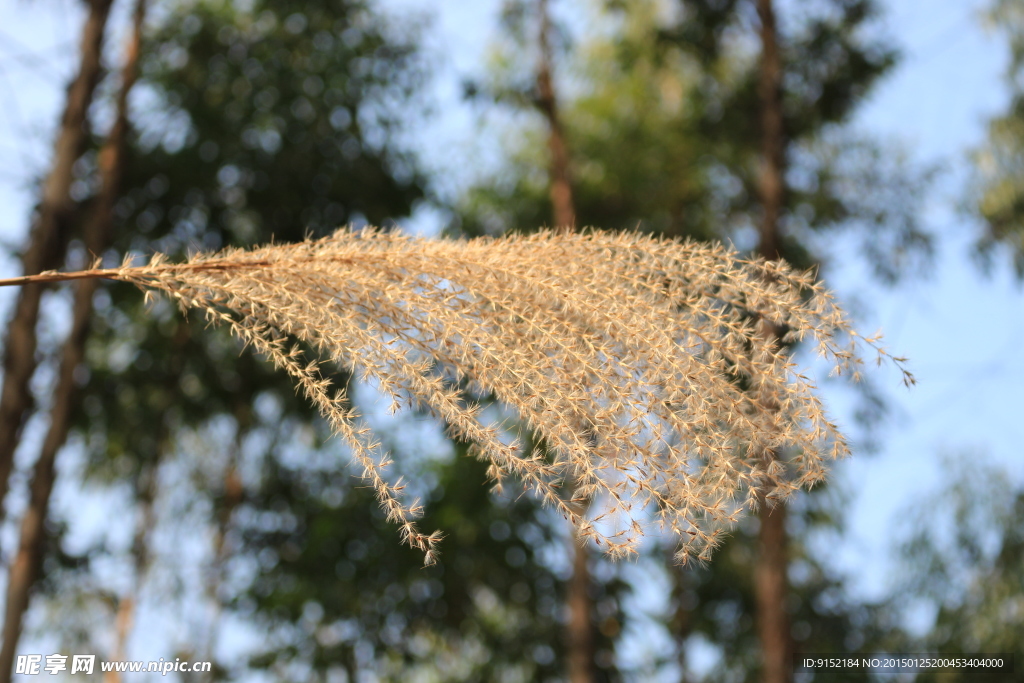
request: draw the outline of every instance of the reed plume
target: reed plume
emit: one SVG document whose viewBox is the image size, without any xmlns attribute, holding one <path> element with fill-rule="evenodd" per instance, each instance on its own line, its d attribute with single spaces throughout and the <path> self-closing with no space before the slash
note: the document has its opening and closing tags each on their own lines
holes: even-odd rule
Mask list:
<svg viewBox="0 0 1024 683">
<path fill-rule="evenodd" d="M 516 478 L 613 556 L 630 555 L 653 524 L 680 536 L 679 560 L 705 559 L 743 510 L 756 506 L 758 490 L 774 501 L 825 478 L 825 461 L 848 454 L 847 441 L 826 414 L 812 381 L 792 363 L 786 344 L 807 339 L 841 372 L 859 373 L 861 343 L 898 364 L 908 385 L 914 378 L 872 338 L 859 337 L 831 295 L 810 273 L 796 273 L 784 263 L 745 259 L 723 246 L 675 241 L 628 233 L 558 232 L 463 241 L 416 238 L 364 229 L 300 243 L 196 255 L 177 265 L 156 254 L 147 265 L 13 278 L 0 284 L 101 277 L 135 283 L 147 292 L 164 291 L 185 309 L 197 308 L 290 374 L 349 448 L 389 519 L 399 526 L 403 541 L 423 551 L 428 564 L 434 561 L 441 533 L 423 534 L 415 524 L 421 507 L 403 500 L 402 485 L 384 476 L 389 460 L 344 394 L 318 368 L 325 357 L 374 385 L 397 406 L 415 404 L 443 420 L 453 436 L 471 443 L 474 453 L 490 463 L 489 474 L 498 487 L 507 476 Z M 488 394 L 515 412 L 534 439 L 485 420 L 475 398 Z M 780 332 L 781 344 L 763 326 Z"/>
</svg>

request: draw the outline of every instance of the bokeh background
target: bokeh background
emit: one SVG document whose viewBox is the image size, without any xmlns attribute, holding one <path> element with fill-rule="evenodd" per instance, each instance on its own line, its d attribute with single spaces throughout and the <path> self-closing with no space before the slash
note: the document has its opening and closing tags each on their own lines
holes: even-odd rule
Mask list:
<svg viewBox="0 0 1024 683">
<path fill-rule="evenodd" d="M 591 548 L 584 577 L 592 639 L 582 650 L 567 637 L 567 598 L 579 576 L 566 523 L 525 496 L 490 494 L 482 467 L 424 415 L 388 415 L 369 386 L 355 386 L 354 397 L 428 505 L 424 526 L 448 531 L 440 565 L 423 569 L 417 552 L 401 547 L 323 426 L 283 379 L 218 331 L 120 285 L 101 285 L 77 314 L 74 287 L 42 291 L 25 405 L 3 437 L 13 453 L 0 535 L 6 590 L 3 653 L 95 653 L 101 658 L 211 660 L 215 670 L 194 680 L 459 681 L 774 681 L 764 666 L 756 586 L 759 519 L 747 520 L 706 567 L 675 567 L 671 539 L 652 539 L 636 562 L 610 564 Z M 136 2 L 115 0 L 106 19 L 98 81 L 78 130 L 50 267 L 82 267 L 96 253 L 105 259 L 295 239 L 368 223 L 430 235 L 492 234 L 553 224 L 550 100 L 556 102 L 577 224 L 724 240 L 756 252 L 762 216 L 762 24 L 753 0 L 436 0 L 161 0 L 148 2 L 137 60 L 129 58 Z M 1024 1 L 775 0 L 785 135 L 782 255 L 802 266 L 816 265 L 866 333 L 881 328 L 891 352 L 906 356 L 919 384 L 908 391 L 889 368 L 871 370 L 859 386 L 819 376 L 832 413 L 857 444 L 853 457 L 836 465 L 830 485 L 791 500 L 787 510 L 787 646 L 794 652 L 1015 652 L 1024 667 L 1024 357 L 1024 115 L 1020 107 Z M 12 0 L 0 6 L 0 275 L 16 276 L 47 212 L 40 204 L 71 82 L 82 69 L 82 25 L 104 0 Z M 139 78 L 128 92 L 123 141 L 115 132 L 126 65 L 135 63 Z M 18 290 L 0 290 L 8 358 Z M 81 353 L 61 391 L 61 359 L 77 342 Z M 906 674 L 884 680 L 973 680 Z M 538 75 L 547 68 L 554 78 L 546 95 Z"/>
</svg>

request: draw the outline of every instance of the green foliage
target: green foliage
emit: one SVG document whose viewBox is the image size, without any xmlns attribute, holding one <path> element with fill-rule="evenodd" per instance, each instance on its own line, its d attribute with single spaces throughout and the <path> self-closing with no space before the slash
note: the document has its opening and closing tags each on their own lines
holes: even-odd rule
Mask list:
<svg viewBox="0 0 1024 683">
<path fill-rule="evenodd" d="M 642 229 L 660 234 L 732 240 L 743 249 L 754 247 L 759 216 L 758 178 L 761 147 L 755 40 L 743 3 L 692 0 L 676 3 L 645 1 L 611 4 L 589 20 L 603 29 L 599 37 L 581 43 L 563 65 L 567 85 L 561 112 L 571 154 L 578 223 L 612 229 Z M 919 224 L 918 201 L 931 173 L 915 169 L 879 142 L 860 137 L 843 127 L 868 91 L 893 65 L 897 55 L 881 41 L 869 39 L 876 13 L 874 2 L 819 2 L 783 24 L 783 79 L 784 129 L 789 142 L 786 205 L 781 227 L 784 257 L 798 267 L 810 267 L 828 256 L 819 232 L 852 233 L 878 275 L 890 281 L 931 254 L 931 239 Z M 494 233 L 544 224 L 550 215 L 543 136 L 539 117 L 508 136 L 510 165 L 494 177 L 484 179 L 465 199 L 461 229 L 471 234 Z M 510 40 L 498 53 L 494 84 L 477 89 L 501 101 L 523 104 L 531 99 L 521 86 L 523 64 L 531 64 L 527 46 Z"/>
<path fill-rule="evenodd" d="M 372 493 L 343 472 L 319 473 L 275 467 L 262 489 L 239 514 L 246 553 L 273 553 L 271 560 L 262 562 L 251 590 L 238 606 L 254 612 L 270 634 L 268 651 L 254 662 L 287 679 L 289 670 L 311 669 L 320 678 L 334 668 L 344 669 L 352 681 L 372 671 L 382 680 L 404 681 L 415 675 L 442 680 L 479 681 L 503 680 L 560 681 L 564 648 L 560 615 L 564 601 L 559 573 L 550 568 L 569 538 L 552 534 L 552 515 L 527 497 L 496 497 L 481 483 L 488 467 L 459 448 L 450 462 L 431 462 L 416 478 L 435 478 L 422 524 L 447 529 L 441 563 L 424 569 L 408 561 L 408 551 L 395 542 L 393 529 L 374 504 Z M 621 582 L 614 580 L 595 586 L 599 612 L 614 624 L 621 623 Z M 606 636 L 598 644 L 606 652 L 612 645 Z M 601 660 L 607 664 L 613 659 L 606 653 Z"/>
<path fill-rule="evenodd" d="M 147 93 L 147 107 L 136 125 L 140 132 L 129 154 L 122 196 L 117 205 L 116 251 L 179 254 L 189 249 L 302 239 L 308 234 L 324 234 L 353 219 L 388 222 L 411 211 L 413 202 L 424 195 L 423 181 L 410 156 L 394 141 L 396 103 L 409 101 L 420 72 L 414 43 L 393 36 L 362 2 L 299 3 L 268 0 L 243 11 L 226 2 L 179 3 L 146 41 L 140 89 Z M 237 345 L 225 331 L 204 331 L 201 319 L 181 328 L 170 309 L 147 315 L 138 293 L 114 287 L 98 299 L 99 315 L 89 353 L 91 380 L 85 388 L 83 427 L 114 453 L 154 454 L 173 428 L 221 413 L 240 416 L 257 393 L 273 389 L 290 399 L 290 385 L 255 359 L 238 356 Z M 291 410 L 309 414 L 302 401 L 290 400 Z"/>
<path fill-rule="evenodd" d="M 1007 111 L 989 122 L 987 141 L 974 152 L 975 174 L 970 202 L 972 210 L 982 218 L 986 229 L 977 244 L 977 253 L 985 264 L 990 264 L 995 248 L 1001 245 L 1008 248 L 1018 278 L 1024 278 L 1024 91 L 1021 87 L 1021 76 L 1024 72 L 1024 4 L 1018 0 L 997 0 L 990 14 L 992 26 L 1007 36 L 1012 59 L 1005 79 L 1011 91 L 1011 101 Z"/>
<path fill-rule="evenodd" d="M 835 542 L 842 532 L 841 510 L 844 501 L 833 491 L 823 488 L 811 495 L 801 497 L 788 509 L 790 594 L 788 599 L 795 653 L 874 653 L 895 650 L 902 637 L 897 611 L 887 604 L 866 602 L 850 596 L 846 577 L 836 572 L 812 546 Z M 723 544 L 719 555 L 706 567 L 691 571 L 675 573 L 675 606 L 685 608 L 685 617 L 677 613 L 675 626 L 686 637 L 700 636 L 717 650 L 720 660 L 704 682 L 754 682 L 760 680 L 754 585 L 758 520 L 751 519 Z M 830 671 L 801 681 L 863 681 L 860 673 Z"/>
<path fill-rule="evenodd" d="M 906 604 L 931 605 L 937 609 L 930 630 L 913 644 L 922 652 L 934 652 L 947 655 L 975 653 L 1020 653 L 1024 648 L 1024 494 L 1007 474 L 987 464 L 983 458 L 972 455 L 969 460 L 958 457 L 945 457 L 947 477 L 939 491 L 915 503 L 906 516 L 910 533 L 902 544 L 903 574 L 906 578 L 899 590 Z M 968 681 L 971 676 L 946 673 L 918 677 L 920 681 Z"/>
<path fill-rule="evenodd" d="M 299 240 L 310 234 L 325 234 L 352 220 L 391 224 L 425 195 L 425 180 L 399 138 L 405 112 L 416 107 L 424 75 L 416 37 L 388 24 L 362 0 L 336 0 L 328 3 L 269 0 L 245 3 L 212 1 L 171 3 L 146 39 L 138 90 L 140 105 L 116 213 L 114 253 L 161 251 L 179 255 L 197 248 Z M 122 286 L 100 290 L 82 385 L 82 408 L 75 417 L 75 430 L 86 438 L 89 480 L 111 485 L 110 496 L 121 485 L 144 499 L 147 479 L 160 476 L 160 464 L 175 460 L 197 470 L 185 480 L 197 489 L 170 495 L 187 497 L 190 509 L 204 511 L 169 523 L 198 524 L 211 533 L 231 508 L 224 499 L 225 467 L 244 455 L 240 444 L 257 437 L 274 445 L 265 471 L 249 471 L 250 482 L 272 475 L 291 424 L 316 420 L 310 405 L 296 394 L 289 379 L 241 348 L 226 330 L 209 328 L 199 315 L 185 320 L 166 302 L 146 307 L 140 294 Z M 183 456 L 195 434 L 225 438 L 230 445 L 209 462 L 196 464 Z M 96 582 L 64 572 L 45 587 L 60 595 L 63 589 L 95 591 Z M 95 188 L 95 152 L 88 152 L 80 163 L 79 188 Z M 256 415 L 261 400 L 281 407 L 274 425 Z M 85 554 L 109 563 L 111 551 L 101 544 Z M 402 561 L 419 568 L 423 556 L 407 551 Z M 336 533 L 343 543 L 352 524 L 341 521 Z M 183 599 L 204 600 L 199 586 Z M 170 607 L 168 593 L 152 597 Z M 109 594 L 90 604 L 109 604 Z M 205 643 L 186 646 L 203 653 Z M 60 559 L 51 552 L 48 567 Z"/>
<path fill-rule="evenodd" d="M 186 246 L 201 233 L 203 246 L 216 248 L 218 235 L 228 244 L 253 244 L 273 236 L 280 241 L 294 241 L 312 233 L 319 236 L 353 220 L 383 224 L 410 212 L 413 202 L 423 197 L 423 180 L 410 154 L 399 145 L 400 108 L 415 106 L 416 85 L 424 77 L 415 45 L 373 15 L 363 2 L 346 0 L 327 3 L 263 0 L 246 12 L 220 2 L 186 5 L 164 22 L 164 28 L 149 40 L 143 75 L 159 101 L 159 114 L 143 119 L 137 173 L 163 179 L 139 186 L 154 194 L 163 191 L 154 207 L 140 190 L 130 191 L 122 206 L 143 233 L 170 229 L 171 244 L 161 243 L 164 254 Z"/>
</svg>

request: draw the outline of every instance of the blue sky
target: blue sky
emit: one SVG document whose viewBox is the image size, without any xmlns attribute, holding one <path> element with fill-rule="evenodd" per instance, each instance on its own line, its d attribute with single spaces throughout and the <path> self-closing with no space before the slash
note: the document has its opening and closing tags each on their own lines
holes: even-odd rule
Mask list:
<svg viewBox="0 0 1024 683">
<path fill-rule="evenodd" d="M 931 276 L 888 289 L 873 284 L 857 263 L 846 263 L 826 275 L 842 298 L 855 302 L 863 331 L 882 328 L 892 351 L 907 356 L 920 384 L 910 392 L 903 389 L 892 372 L 880 377 L 889 394 L 891 419 L 879 435 L 881 450 L 875 455 L 857 454 L 836 468 L 836 480 L 852 499 L 850 536 L 833 554 L 835 563 L 858 576 L 857 590 L 868 596 L 882 595 L 892 568 L 887 554 L 901 510 L 944 480 L 942 455 L 975 459 L 981 456 L 1006 467 L 1021 484 L 1024 434 L 1024 356 L 1018 352 L 1024 333 L 1024 296 L 1005 263 L 987 278 L 967 258 L 979 228 L 955 209 L 964 196 L 968 150 L 983 139 L 985 120 L 1005 107 L 1008 98 L 1002 79 L 1008 54 L 1001 36 L 983 30 L 980 19 L 983 3 L 964 0 L 891 0 L 884 2 L 886 31 L 904 51 L 900 66 L 873 94 L 854 123 L 861 132 L 880 136 L 906 147 L 916 161 L 941 164 L 944 170 L 927 201 L 925 218 L 939 236 L 939 253 Z M 70 68 L 80 13 L 75 0 L 0 3 L 0 240 L 17 245 L 23 237 L 33 197 L 28 182 L 46 169 L 52 132 Z M 481 159 L 498 160 L 497 146 L 481 140 L 473 112 L 458 99 L 460 78 L 482 73 L 482 58 L 494 33 L 497 0 L 437 0 L 427 3 L 411 0 L 385 0 L 400 15 L 429 8 L 436 13 L 427 43 L 444 67 L 434 88 L 439 115 L 414 136 L 428 165 L 446 172 L 451 193 L 470 177 L 465 171 Z M 851 406 L 845 392 L 825 388 L 840 420 L 848 424 Z M 430 230 L 440 218 L 426 211 L 414 220 L 415 229 Z M 17 275 L 16 263 L 0 256 L 0 275 Z M 4 316 L 12 292 L 0 292 Z"/>
</svg>

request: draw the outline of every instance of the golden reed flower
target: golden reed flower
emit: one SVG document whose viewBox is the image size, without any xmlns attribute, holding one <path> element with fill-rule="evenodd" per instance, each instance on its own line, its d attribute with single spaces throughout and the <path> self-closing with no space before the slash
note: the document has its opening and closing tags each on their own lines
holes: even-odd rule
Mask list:
<svg viewBox="0 0 1024 683">
<path fill-rule="evenodd" d="M 195 255 L 184 264 L 171 264 L 158 254 L 145 266 L 15 278 L 0 284 L 100 277 L 132 282 L 149 292 L 163 290 L 186 308 L 198 308 L 289 373 L 350 449 L 390 520 L 400 525 L 403 540 L 434 560 L 441 533 L 423 534 L 416 527 L 419 505 L 402 502 L 401 487 L 383 475 L 389 461 L 347 399 L 303 352 L 301 342 L 378 387 L 396 405 L 414 403 L 444 420 L 453 436 L 471 443 L 498 487 L 507 474 L 517 478 L 613 556 L 630 555 L 652 523 L 671 530 L 681 537 L 678 559 L 707 559 L 723 533 L 763 493 L 772 502 L 825 477 L 824 460 L 848 454 L 848 444 L 825 413 L 814 384 L 793 365 L 786 346 L 809 337 L 837 371 L 857 374 L 859 341 L 896 362 L 909 385 L 914 378 L 872 338 L 859 337 L 829 293 L 808 273 L 795 273 L 785 263 L 746 259 L 722 246 L 667 240 L 635 233 L 557 232 L 462 241 L 418 238 L 364 229 L 300 243 Z M 473 396 L 489 394 L 516 413 L 535 438 L 513 438 L 505 428 L 485 421 Z"/>
</svg>

